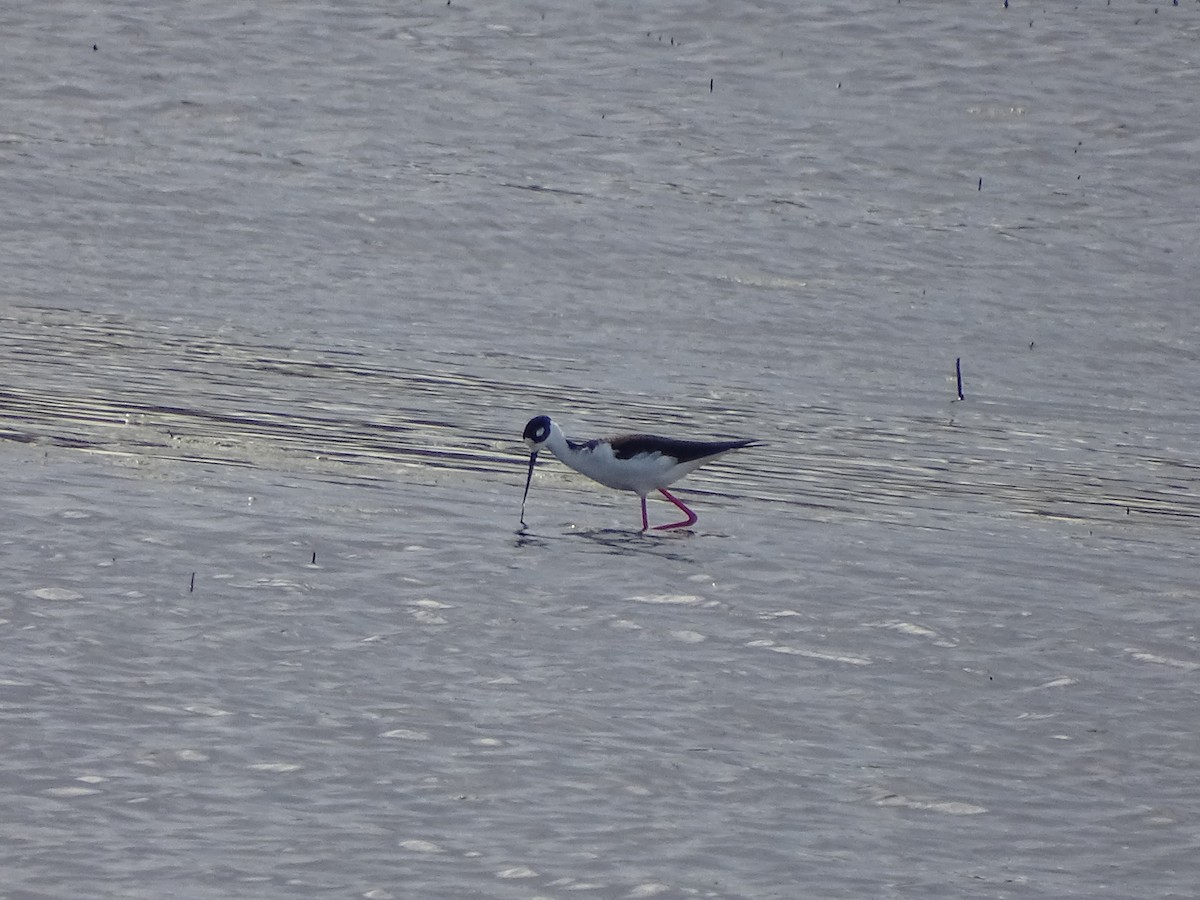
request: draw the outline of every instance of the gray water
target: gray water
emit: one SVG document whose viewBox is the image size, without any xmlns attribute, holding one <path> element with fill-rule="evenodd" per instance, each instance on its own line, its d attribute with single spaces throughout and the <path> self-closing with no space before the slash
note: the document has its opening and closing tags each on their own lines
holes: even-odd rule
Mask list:
<svg viewBox="0 0 1200 900">
<path fill-rule="evenodd" d="M 512 3 L 65 3 L 6 6 L 0 102 L 0 451 L 4 474 L 0 552 L 0 897 L 668 898 L 1193 897 L 1200 877 L 1200 649 L 1197 645 L 1200 385 L 1200 4 L 1132 3 Z M 700 470 L 677 487 L 701 517 L 692 532 L 639 534 L 638 499 L 591 484 L 550 459 L 539 468 L 519 530 L 526 419 L 549 412 L 573 438 L 636 429 L 689 438 L 754 437 L 766 442 Z"/>
</svg>

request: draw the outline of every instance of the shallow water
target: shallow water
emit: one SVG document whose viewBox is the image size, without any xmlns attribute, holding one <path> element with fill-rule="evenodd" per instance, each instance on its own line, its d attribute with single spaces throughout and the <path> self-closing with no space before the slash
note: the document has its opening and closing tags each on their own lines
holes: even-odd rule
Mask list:
<svg viewBox="0 0 1200 900">
<path fill-rule="evenodd" d="M 568 13 L 513 4 L 189 5 L 187 16 L 133 5 L 118 13 L 70 3 L 10 11 L 4 154 L 7 218 L 0 318 L 0 443 L 6 486 L 2 521 L 0 857 L 4 897 L 1002 897 L 1191 896 L 1197 879 L 1197 441 L 1196 188 L 1198 8 L 1120 2 L 1063 8 L 752 4 L 598 5 Z M 693 532 L 639 535 L 637 499 L 590 484 L 550 459 L 539 467 L 520 529 L 524 421 L 546 411 L 580 439 L 620 429 L 766 441 L 691 475 L 678 489 L 701 517 Z M 962 358 L 965 400 L 956 400 L 954 359 Z"/>
</svg>

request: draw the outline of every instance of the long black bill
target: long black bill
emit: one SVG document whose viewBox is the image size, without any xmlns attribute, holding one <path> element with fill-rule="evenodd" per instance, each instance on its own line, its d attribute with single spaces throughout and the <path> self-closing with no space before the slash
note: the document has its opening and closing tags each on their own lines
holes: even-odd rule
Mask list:
<svg viewBox="0 0 1200 900">
<path fill-rule="evenodd" d="M 520 521 L 524 526 L 524 509 L 536 462 L 537 456 L 537 450 L 531 453 L 525 490 L 522 501 Z"/>
</svg>

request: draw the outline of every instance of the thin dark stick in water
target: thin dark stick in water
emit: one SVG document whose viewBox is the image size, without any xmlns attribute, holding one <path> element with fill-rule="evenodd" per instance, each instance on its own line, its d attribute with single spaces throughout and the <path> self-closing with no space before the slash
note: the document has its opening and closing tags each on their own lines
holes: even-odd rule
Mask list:
<svg viewBox="0 0 1200 900">
<path fill-rule="evenodd" d="M 961 367 L 961 358 L 956 358 L 956 369 L 957 391 L 957 400 L 961 401 L 965 399 L 963 389 L 963 385 Z"/>
<path fill-rule="evenodd" d="M 189 593 L 192 593 L 194 591 L 195 577 L 196 573 L 192 571 L 191 578 L 189 588 Z"/>
</svg>

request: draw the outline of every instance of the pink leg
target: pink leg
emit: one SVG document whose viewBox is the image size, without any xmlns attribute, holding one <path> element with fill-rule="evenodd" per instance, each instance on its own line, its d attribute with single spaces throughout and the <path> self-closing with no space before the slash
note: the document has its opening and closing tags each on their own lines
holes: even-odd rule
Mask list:
<svg viewBox="0 0 1200 900">
<path fill-rule="evenodd" d="M 646 502 L 646 497 L 642 495 L 641 500 L 642 528 L 643 533 L 648 527 L 648 520 Z"/>
<path fill-rule="evenodd" d="M 688 519 L 678 522 L 659 526 L 655 526 L 655 530 L 665 530 L 692 526 L 698 519 L 697 515 L 691 510 L 681 501 L 665 489 L 658 489 L 661 494 L 687 515 Z M 645 507 L 643 498 L 643 515 Z"/>
</svg>

